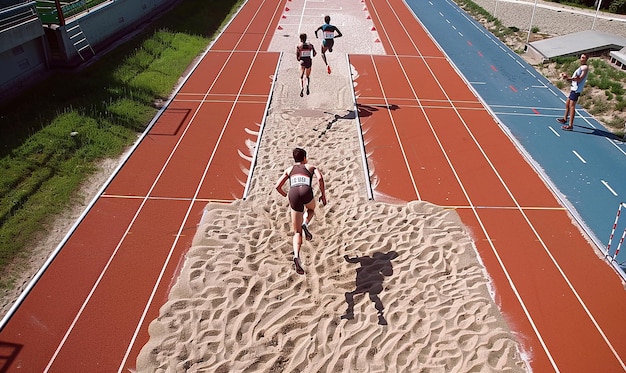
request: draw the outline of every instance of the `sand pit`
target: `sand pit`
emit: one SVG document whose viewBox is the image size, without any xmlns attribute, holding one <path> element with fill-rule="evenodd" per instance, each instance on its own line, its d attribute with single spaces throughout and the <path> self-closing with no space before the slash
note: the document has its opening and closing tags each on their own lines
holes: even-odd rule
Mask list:
<svg viewBox="0 0 626 373">
<path fill-rule="evenodd" d="M 137 371 L 146 372 L 525 372 L 527 367 L 515 338 L 489 292 L 489 279 L 477 255 L 471 236 L 454 212 L 424 201 L 396 204 L 368 201 L 352 96 L 349 61 L 338 43 L 337 51 L 332 56 L 333 74 L 328 76 L 319 57 L 314 62 L 310 96 L 299 98 L 298 66 L 293 54 L 284 52 L 261 140 L 249 198 L 229 204 L 208 204 L 180 274 L 158 318 L 149 324 L 150 339 L 138 356 Z M 307 149 L 310 163 L 319 167 L 327 182 L 328 205 L 318 207 L 311 229 L 314 239 L 303 243 L 301 255 L 306 275 L 297 275 L 293 266 L 288 202 L 272 189 L 281 172 L 292 163 L 291 150 L 295 145 Z M 297 45 L 297 34 L 282 42 Z"/>
<path fill-rule="evenodd" d="M 314 240 L 302 246 L 306 276 L 298 276 L 293 269 L 286 208 L 267 200 L 242 201 L 229 205 L 209 205 L 181 274 L 159 318 L 150 325 L 151 340 L 143 349 L 138 362 L 139 371 L 276 372 L 524 372 L 516 343 L 489 295 L 484 270 L 478 262 L 472 242 L 453 212 L 424 202 L 412 202 L 404 206 L 362 201 L 358 203 L 347 198 L 345 202 L 330 203 L 313 226 Z M 358 288 L 363 292 L 354 296 L 354 319 L 341 319 L 349 306 L 344 294 Z M 386 325 L 381 325 L 379 315 L 371 298 L 376 296 L 383 302 Z M 344 256 L 360 259 L 360 263 L 349 263 Z"/>
</svg>

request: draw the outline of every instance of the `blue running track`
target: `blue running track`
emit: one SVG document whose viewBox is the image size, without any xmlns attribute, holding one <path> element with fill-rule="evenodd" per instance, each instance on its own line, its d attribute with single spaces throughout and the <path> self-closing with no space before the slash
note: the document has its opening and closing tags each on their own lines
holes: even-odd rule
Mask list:
<svg viewBox="0 0 626 373">
<path fill-rule="evenodd" d="M 520 147 L 557 195 L 596 243 L 605 250 L 619 205 L 626 200 L 626 145 L 623 140 L 605 130 L 602 124 L 578 106 L 573 132 L 562 131 L 555 118 L 563 116 L 565 95 L 531 66 L 450 0 L 404 0 L 445 53 Z M 626 225 L 626 214 L 622 214 L 609 254 L 613 255 L 620 237 Z M 622 248 L 617 259 L 623 270 L 626 266 L 626 248 Z"/>
</svg>

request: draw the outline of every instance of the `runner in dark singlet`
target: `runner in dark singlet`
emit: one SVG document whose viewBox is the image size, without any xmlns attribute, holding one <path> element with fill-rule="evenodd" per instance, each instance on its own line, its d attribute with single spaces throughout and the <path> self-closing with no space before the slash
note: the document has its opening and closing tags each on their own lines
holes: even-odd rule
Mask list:
<svg viewBox="0 0 626 373">
<path fill-rule="evenodd" d="M 333 48 L 334 44 L 334 39 L 343 36 L 339 29 L 335 26 L 330 24 L 330 16 L 325 16 L 324 18 L 325 24 L 319 27 L 315 32 L 316 38 L 318 38 L 318 31 L 322 31 L 323 40 L 322 41 L 321 51 L 323 60 L 327 67 L 328 74 L 331 74 L 331 69 L 327 62 L 325 52 L 328 51 L 332 53 Z"/>
<path fill-rule="evenodd" d="M 297 164 L 293 166 L 289 175 L 290 187 L 288 194 L 288 198 L 292 209 L 299 212 L 304 212 L 304 208 L 306 204 L 313 200 L 314 196 L 312 186 L 311 186 L 313 174 L 304 164 Z"/>
<path fill-rule="evenodd" d="M 300 34 L 300 39 L 301 43 L 297 46 L 296 53 L 297 60 L 300 62 L 301 70 L 300 80 L 301 84 L 301 88 L 300 97 L 303 97 L 303 93 L 305 88 L 305 76 L 306 78 L 306 93 L 308 96 L 310 92 L 309 88 L 311 68 L 312 66 L 312 57 L 316 56 L 317 53 L 313 45 L 307 42 L 307 35 L 303 33 L 304 34 Z"/>
<path fill-rule="evenodd" d="M 312 184 L 313 176 L 317 177 L 321 195 L 319 199 L 326 206 L 325 184 L 323 177 L 319 170 L 315 166 L 309 165 L 306 156 L 306 150 L 299 148 L 293 149 L 293 157 L 296 164 L 286 169 L 281 176 L 276 184 L 275 188 L 283 197 L 288 197 L 291 208 L 292 226 L 294 232 L 293 241 L 294 263 L 298 274 L 304 274 L 299 255 L 302 242 L 302 232 L 304 232 L 307 240 L 312 240 L 313 236 L 310 232 L 308 227 L 314 215 L 315 206 L 315 202 Z M 288 179 L 290 183 L 289 193 L 286 193 L 282 188 Z M 306 208 L 306 218 L 303 216 Z"/>
</svg>

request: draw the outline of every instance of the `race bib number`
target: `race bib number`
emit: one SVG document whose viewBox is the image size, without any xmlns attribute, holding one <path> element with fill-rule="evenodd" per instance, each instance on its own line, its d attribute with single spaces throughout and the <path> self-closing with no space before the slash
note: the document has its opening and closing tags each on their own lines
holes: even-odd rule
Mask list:
<svg viewBox="0 0 626 373">
<path fill-rule="evenodd" d="M 312 50 L 301 50 L 300 55 L 302 57 L 310 57 L 308 58 L 312 57 Z"/>
<path fill-rule="evenodd" d="M 335 35 L 334 31 L 324 31 L 324 38 L 327 39 L 334 39 Z"/>
<path fill-rule="evenodd" d="M 295 176 L 291 176 L 290 181 L 291 186 L 306 185 L 310 185 L 310 178 L 304 175 L 293 175 Z"/>
</svg>

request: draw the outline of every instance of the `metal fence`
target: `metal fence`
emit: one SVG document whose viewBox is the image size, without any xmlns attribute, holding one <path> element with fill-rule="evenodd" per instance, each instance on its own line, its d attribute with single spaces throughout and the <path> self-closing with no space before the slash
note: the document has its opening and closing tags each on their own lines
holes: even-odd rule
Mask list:
<svg viewBox="0 0 626 373">
<path fill-rule="evenodd" d="M 67 1 L 58 3 L 52 0 L 38 0 L 36 3 L 36 8 L 43 23 L 48 24 L 63 24 L 65 18 L 72 16 L 87 10 L 97 5 L 111 0 L 80 0 L 67 2 Z M 61 13 L 59 16 L 57 5 L 60 5 Z"/>
<path fill-rule="evenodd" d="M 32 20 L 37 18 L 38 16 L 37 12 L 35 8 L 35 2 L 33 1 L 1 9 L 0 10 L 0 32 L 11 28 Z"/>
</svg>

